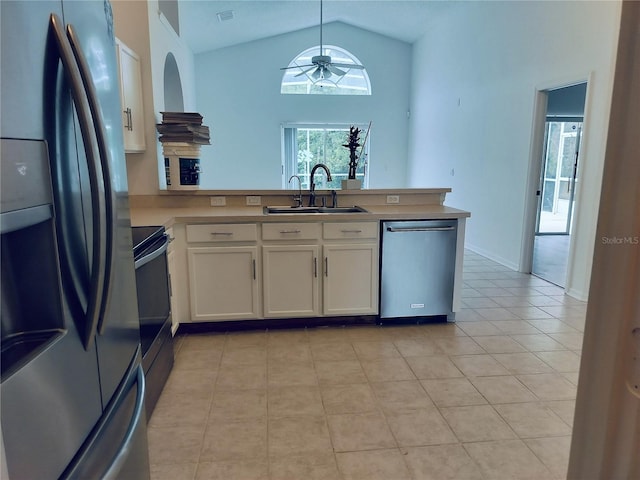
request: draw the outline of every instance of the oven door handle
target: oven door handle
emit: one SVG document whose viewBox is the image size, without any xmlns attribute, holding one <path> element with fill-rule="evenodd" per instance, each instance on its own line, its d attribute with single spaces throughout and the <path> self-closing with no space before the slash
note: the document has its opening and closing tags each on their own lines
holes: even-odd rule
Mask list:
<svg viewBox="0 0 640 480">
<path fill-rule="evenodd" d="M 134 261 L 135 269 L 137 269 L 143 266 L 157 258 L 166 252 L 170 241 L 168 235 L 164 234 L 162 239 L 162 243 L 159 247 L 154 249 L 150 252 L 142 256 Z"/>
</svg>

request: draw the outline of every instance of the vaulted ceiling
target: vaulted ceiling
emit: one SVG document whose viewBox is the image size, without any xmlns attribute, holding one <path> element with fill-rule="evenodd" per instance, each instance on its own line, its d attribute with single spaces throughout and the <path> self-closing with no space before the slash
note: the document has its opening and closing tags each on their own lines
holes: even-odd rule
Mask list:
<svg viewBox="0 0 640 480">
<path fill-rule="evenodd" d="M 237 0 L 233 1 L 213 0 L 178 0 L 181 36 L 195 53 L 207 51 L 320 25 L 320 0 Z M 406 42 L 412 43 L 419 39 L 439 15 L 443 15 L 450 9 L 464 2 L 444 0 L 323 0 L 323 24 L 338 21 Z M 233 19 L 220 21 L 217 14 L 233 11 Z"/>
</svg>

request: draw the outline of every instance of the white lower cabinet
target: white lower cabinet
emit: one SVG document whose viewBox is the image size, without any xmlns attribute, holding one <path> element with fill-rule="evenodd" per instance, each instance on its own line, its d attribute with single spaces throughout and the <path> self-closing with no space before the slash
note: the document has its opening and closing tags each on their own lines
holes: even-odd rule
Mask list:
<svg viewBox="0 0 640 480">
<path fill-rule="evenodd" d="M 276 317 L 280 318 L 306 316 L 320 316 L 319 303 L 319 247 L 315 245 L 270 245 L 262 247 L 263 283 L 263 308 L 265 317 Z"/>
<path fill-rule="evenodd" d="M 341 315 L 374 314 L 378 313 L 378 243 L 353 243 L 351 244 L 341 244 L 323 245 L 324 258 L 323 295 L 323 314 L 328 315 Z"/>
<path fill-rule="evenodd" d="M 188 257 L 191 316 L 192 321 L 216 321 L 258 318 L 259 314 L 258 263 L 258 250 L 256 246 L 222 246 L 218 247 L 203 247 L 187 248 Z"/>
</svg>

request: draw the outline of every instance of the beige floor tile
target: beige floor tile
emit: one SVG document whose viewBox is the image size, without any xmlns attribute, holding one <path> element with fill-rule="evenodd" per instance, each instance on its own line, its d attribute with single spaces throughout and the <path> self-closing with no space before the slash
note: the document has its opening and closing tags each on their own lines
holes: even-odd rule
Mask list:
<svg viewBox="0 0 640 480">
<path fill-rule="evenodd" d="M 494 376 L 490 377 L 476 377 L 470 378 L 471 382 L 482 395 L 492 404 L 507 403 L 530 402 L 537 400 L 533 393 L 526 388 L 515 376 Z"/>
<path fill-rule="evenodd" d="M 420 325 L 405 325 L 383 326 L 384 333 L 394 340 L 408 340 L 424 338 L 428 335 L 429 325 L 422 324 Z"/>
<path fill-rule="evenodd" d="M 551 367 L 541 360 L 531 352 L 526 352 L 522 353 L 492 354 L 493 358 L 495 359 L 507 369 L 510 374 L 522 374 L 545 373 L 554 371 Z"/>
<path fill-rule="evenodd" d="M 484 308 L 478 311 L 484 318 L 488 320 L 492 323 L 497 327 L 494 322 L 506 321 L 513 320 L 517 320 L 521 319 L 517 315 L 503 307 L 496 308 Z"/>
<path fill-rule="evenodd" d="M 351 343 L 351 340 L 347 332 L 347 329 L 342 327 L 319 327 L 317 328 L 308 329 L 307 334 L 310 344 L 325 344 L 329 343 L 333 344 L 338 343 Z"/>
<path fill-rule="evenodd" d="M 384 359 L 361 360 L 362 367 L 367 377 L 370 382 L 378 382 L 408 380 L 417 379 L 403 358 L 386 358 Z"/>
<path fill-rule="evenodd" d="M 243 460 L 232 462 L 228 461 L 224 462 L 201 462 L 198 466 L 196 480 L 269 480 L 269 469 L 267 460 Z"/>
<path fill-rule="evenodd" d="M 508 320 L 492 321 L 491 323 L 503 334 L 509 335 L 516 334 L 536 334 L 541 332 L 537 328 L 528 321 L 524 320 L 518 320 L 514 319 L 512 320 Z"/>
<path fill-rule="evenodd" d="M 279 362 L 302 363 L 306 364 L 312 362 L 311 350 L 308 343 L 302 343 L 298 344 L 293 344 L 287 345 L 285 344 L 269 345 L 268 354 L 268 362 Z"/>
<path fill-rule="evenodd" d="M 254 331 L 232 333 L 227 334 L 225 346 L 225 350 L 245 347 L 250 346 L 264 346 L 267 342 L 267 334 L 266 330 L 260 330 Z"/>
<path fill-rule="evenodd" d="M 320 393 L 320 389 L 316 386 L 288 386 L 284 387 L 274 387 L 268 389 L 268 416 L 324 415 L 324 410 Z"/>
<path fill-rule="evenodd" d="M 508 309 L 519 317 L 526 320 L 531 319 L 538 319 L 551 318 L 553 316 L 538 307 L 530 306 L 521 306 L 519 307 L 509 307 Z"/>
<path fill-rule="evenodd" d="M 457 445 L 450 445 L 406 448 L 405 460 L 415 480 L 484 480 L 477 466 L 461 445 Z"/>
<path fill-rule="evenodd" d="M 578 384 L 579 376 L 579 372 L 563 372 L 559 374 L 566 379 L 572 384 L 575 386 L 579 385 Z"/>
<path fill-rule="evenodd" d="M 542 462 L 552 473 L 558 479 L 566 479 L 569 460 L 571 437 L 567 436 L 564 437 L 540 438 L 523 440 L 526 444 Z"/>
<path fill-rule="evenodd" d="M 321 388 L 321 394 L 325 412 L 329 414 L 362 413 L 376 411 L 378 407 L 373 392 L 369 384 L 351 384 L 349 385 L 326 385 Z"/>
<path fill-rule="evenodd" d="M 463 374 L 468 377 L 473 376 L 502 375 L 508 375 L 509 373 L 504 367 L 488 354 L 479 354 L 475 355 L 451 356 L 450 359 Z"/>
<path fill-rule="evenodd" d="M 267 352 L 266 345 L 261 345 L 259 346 L 251 346 L 228 349 L 225 349 L 222 358 L 220 366 L 224 368 L 228 366 L 247 365 L 265 365 L 267 358 Z"/>
<path fill-rule="evenodd" d="M 205 370 L 214 371 L 218 370 L 223 350 L 220 346 L 220 348 L 212 348 L 208 350 L 191 350 L 183 348 L 180 351 L 175 357 L 174 362 L 174 369 L 179 371 L 188 370 Z"/>
<path fill-rule="evenodd" d="M 414 357 L 406 357 L 407 362 L 417 378 L 422 379 L 447 378 L 462 377 L 463 375 L 450 359 L 447 355 L 432 355 L 434 356 Z"/>
<path fill-rule="evenodd" d="M 149 460 L 151 465 L 172 464 L 178 461 L 181 463 L 198 463 L 203 436 L 205 428 L 205 423 L 198 425 L 182 425 L 171 427 L 150 427 L 147 431 L 149 450 Z"/>
<path fill-rule="evenodd" d="M 527 349 L 526 350 L 533 352 L 542 351 L 565 350 L 566 348 L 561 344 L 545 334 L 526 334 L 524 335 L 512 335 L 510 337 Z"/>
<path fill-rule="evenodd" d="M 469 336 L 496 335 L 500 335 L 502 332 L 497 328 L 489 321 L 474 321 L 470 322 L 457 322 L 457 326 L 462 330 Z"/>
<path fill-rule="evenodd" d="M 371 386 L 379 404 L 384 412 L 392 412 L 410 409 L 417 409 L 434 408 L 433 403 L 418 380 L 408 380 L 410 381 L 387 382 L 372 383 Z"/>
<path fill-rule="evenodd" d="M 269 387 L 294 386 L 318 386 L 318 380 L 315 369 L 312 363 L 271 362 L 269 362 L 267 372 L 267 380 Z"/>
<path fill-rule="evenodd" d="M 410 357 L 434 355 L 442 353 L 433 339 L 424 336 L 417 338 L 395 340 L 394 343 L 396 347 L 403 357 Z"/>
<path fill-rule="evenodd" d="M 209 416 L 210 422 L 241 420 L 258 419 L 267 417 L 267 395 L 266 390 L 262 389 L 256 390 L 217 390 L 214 394 Z"/>
<path fill-rule="evenodd" d="M 158 427 L 162 426 L 201 425 L 205 424 L 208 416 L 213 394 L 213 392 L 202 392 L 176 393 L 172 391 L 160 396 L 149 423 L 150 426 Z"/>
<path fill-rule="evenodd" d="M 200 462 L 209 462 L 243 460 L 257 460 L 267 457 L 267 424 L 266 419 L 258 420 L 254 419 L 249 421 L 229 422 L 210 422 L 207 426 L 202 444 Z"/>
<path fill-rule="evenodd" d="M 326 418 L 323 416 L 293 416 L 289 417 L 269 417 L 269 430 L 268 434 L 269 438 L 268 447 L 270 456 L 279 457 L 296 454 L 313 454 L 327 452 L 331 452 L 332 448 Z"/>
<path fill-rule="evenodd" d="M 560 333 L 564 332 L 569 333 L 577 333 L 576 329 L 567 324 L 559 319 L 553 318 L 551 319 L 534 319 L 528 320 L 529 323 L 539 330 L 544 333 Z"/>
<path fill-rule="evenodd" d="M 499 440 L 516 438 L 516 436 L 508 425 L 491 406 L 486 405 L 478 406 L 449 407 L 440 409 L 442 414 L 458 439 L 462 442 L 479 442 L 491 440 Z"/>
<path fill-rule="evenodd" d="M 327 416 L 334 452 L 343 452 L 365 450 L 371 450 L 389 448 L 396 448 L 396 443 L 392 434 L 388 427 L 384 416 L 380 413 L 367 413 L 361 414 L 328 415 Z"/>
<path fill-rule="evenodd" d="M 330 361 L 353 360 L 357 360 L 357 357 L 351 343 L 341 342 L 339 343 L 311 343 L 311 351 L 314 361 Z"/>
<path fill-rule="evenodd" d="M 560 333 L 550 333 L 549 336 L 563 345 L 567 348 L 573 350 L 581 350 L 583 342 L 583 333 L 558 332 Z"/>
<path fill-rule="evenodd" d="M 180 342 L 180 350 L 184 349 L 189 351 L 222 349 L 226 341 L 226 334 L 214 333 L 210 334 L 206 333 L 200 334 L 188 334 L 179 336 Z M 178 339 L 178 337 L 174 337 L 174 339 Z"/>
<path fill-rule="evenodd" d="M 150 467 L 150 480 L 174 480 L 178 479 L 185 480 L 191 480 L 195 478 L 197 463 L 179 463 L 175 464 L 152 464 Z"/>
<path fill-rule="evenodd" d="M 267 342 L 269 347 L 276 346 L 286 346 L 302 344 L 309 344 L 309 339 L 306 327 L 301 329 L 275 329 L 267 331 Z"/>
<path fill-rule="evenodd" d="M 386 358 L 398 358 L 401 356 L 392 341 L 373 341 L 371 342 L 354 342 L 352 345 L 358 358 L 366 360 Z"/>
<path fill-rule="evenodd" d="M 437 445 L 452 443 L 457 443 L 458 440 L 445 420 L 436 408 L 429 408 L 431 409 L 409 410 L 401 412 L 387 413 L 386 416 L 388 424 L 399 446 L 407 447 L 412 446 Z"/>
<path fill-rule="evenodd" d="M 485 404 L 488 402 L 467 378 L 451 378 L 449 379 L 433 379 L 421 380 L 421 383 L 436 406 L 441 407 L 477 405 Z"/>
<path fill-rule="evenodd" d="M 335 455 L 343 480 L 411 480 L 411 475 L 404 461 L 403 456 L 398 449 L 390 449 L 386 450 L 377 450 L 339 453 Z"/>
<path fill-rule="evenodd" d="M 219 372 L 216 382 L 216 389 L 235 390 L 258 389 L 262 389 L 266 388 L 266 365 L 245 365 L 237 366 L 235 365 L 226 367 Z"/>
<path fill-rule="evenodd" d="M 568 425 L 571 427 L 573 425 L 575 410 L 575 400 L 558 400 L 556 401 L 551 401 L 543 402 L 543 404 L 549 408 L 557 415 Z"/>
<path fill-rule="evenodd" d="M 355 326 L 351 327 L 348 327 L 344 329 L 348 337 L 351 342 L 365 342 L 386 341 L 391 339 L 384 329 L 378 326 Z"/>
<path fill-rule="evenodd" d="M 541 295 L 535 296 L 529 296 L 529 301 L 531 305 L 538 307 L 542 307 L 559 306 L 564 305 L 555 298 L 545 295 Z M 548 312 L 549 313 L 554 314 L 545 308 L 542 309 Z"/>
<path fill-rule="evenodd" d="M 438 347 L 444 353 L 450 355 L 481 354 L 486 352 L 471 338 L 464 336 L 454 336 L 456 337 L 436 338 L 435 342 Z"/>
<path fill-rule="evenodd" d="M 534 438 L 539 437 L 571 435 L 571 429 L 549 408 L 540 403 L 513 403 L 515 404 L 494 405 L 495 409 L 517 434 L 521 438 Z"/>
<path fill-rule="evenodd" d="M 270 480 L 295 480 L 299 479 L 310 480 L 341 480 L 338 470 L 334 454 L 331 452 L 311 453 L 305 455 L 277 457 L 270 457 Z"/>
<path fill-rule="evenodd" d="M 462 305 L 467 308 L 471 308 L 477 310 L 483 308 L 498 308 L 500 305 L 490 298 L 484 297 L 471 297 L 473 298 L 468 298 L 462 301 Z"/>
<path fill-rule="evenodd" d="M 465 444 L 464 447 L 475 462 L 479 465 L 480 469 L 485 478 L 495 480 L 543 480 L 553 478 L 552 474 L 528 447 L 521 440 L 505 440 L 499 441 L 473 443 Z"/>
<path fill-rule="evenodd" d="M 479 296 L 473 297 L 467 297 L 463 298 L 463 305 L 465 305 L 465 308 L 463 308 L 456 313 L 456 322 L 469 321 L 467 322 L 476 321 L 481 321 L 485 319 L 478 311 L 472 308 L 466 307 L 466 301 L 473 301 L 474 298 L 482 298 L 481 293 Z"/>
<path fill-rule="evenodd" d="M 580 365 L 580 356 L 573 352 L 574 351 L 565 351 L 536 352 L 536 356 L 542 360 L 556 371 L 561 373 L 568 372 L 566 373 L 578 372 Z"/>
<path fill-rule="evenodd" d="M 518 343 L 509 336 L 503 335 L 498 335 L 494 336 L 476 336 L 472 339 L 477 343 L 488 353 L 494 354 L 497 353 L 510 353 L 525 352 L 526 350 L 523 346 Z"/>
<path fill-rule="evenodd" d="M 163 389 L 163 394 L 178 393 L 190 394 L 211 393 L 214 388 L 217 375 L 217 370 L 179 370 L 173 369 Z"/>
<path fill-rule="evenodd" d="M 315 367 L 320 385 L 329 385 L 344 384 L 363 383 L 367 383 L 367 378 L 361 365 L 358 360 L 344 360 L 340 361 L 315 361 Z"/>
<path fill-rule="evenodd" d="M 541 400 L 574 400 L 576 396 L 576 386 L 572 384 L 566 379 L 559 374 L 549 373 L 543 374 L 517 375 L 517 378 L 526 386 Z"/>
<path fill-rule="evenodd" d="M 507 290 L 515 294 L 511 297 L 495 297 L 495 302 L 500 306 L 509 310 L 512 308 L 517 307 L 518 308 L 531 306 L 526 295 L 526 292 L 522 292 L 523 289 L 515 288 L 507 288 Z M 516 313 L 509 311 L 518 318 L 522 318 L 515 314 Z"/>
<path fill-rule="evenodd" d="M 466 336 L 466 334 L 452 322 L 446 322 L 448 323 L 443 323 L 425 324 L 424 326 L 429 328 L 424 332 L 428 338 L 440 338 L 447 337 Z"/>
</svg>

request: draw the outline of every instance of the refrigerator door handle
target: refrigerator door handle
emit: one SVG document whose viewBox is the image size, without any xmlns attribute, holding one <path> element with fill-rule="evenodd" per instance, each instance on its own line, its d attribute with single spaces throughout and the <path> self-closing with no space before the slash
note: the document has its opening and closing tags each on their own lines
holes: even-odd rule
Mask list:
<svg viewBox="0 0 640 480">
<path fill-rule="evenodd" d="M 114 266 L 113 265 L 115 253 L 114 234 L 115 217 L 114 204 L 114 194 L 111 178 L 110 166 L 111 162 L 107 136 L 97 93 L 95 89 L 89 66 L 74 28 L 70 23 L 67 27 L 67 35 L 77 63 L 91 113 L 95 135 L 97 139 L 100 164 L 104 189 L 105 212 L 106 220 L 105 242 L 106 250 L 103 260 L 104 272 L 104 283 L 97 329 L 100 334 L 104 334 L 105 324 L 105 310 L 109 303 L 112 286 Z"/>
<path fill-rule="evenodd" d="M 144 411 L 144 403 L 146 386 L 143 366 L 139 364 L 137 372 L 137 394 L 136 401 L 130 423 L 125 434 L 121 445 L 103 477 L 102 480 L 117 480 L 123 465 L 130 455 L 135 434 L 141 421 L 145 418 Z"/>
<path fill-rule="evenodd" d="M 72 48 L 64 32 L 62 20 L 55 14 L 51 14 L 50 22 L 56 41 L 60 58 L 66 75 L 71 87 L 71 91 L 79 121 L 82 139 L 87 159 L 92 207 L 93 242 L 91 278 L 84 329 L 82 333 L 84 346 L 86 350 L 93 342 L 102 309 L 105 284 L 105 273 L 106 245 L 103 240 L 107 225 L 105 213 L 105 196 L 101 194 L 101 188 L 104 184 L 103 171 L 99 166 L 97 147 L 98 142 L 95 131 L 91 127 L 92 123 L 88 101 L 79 69 Z M 82 284 L 78 279 L 73 279 L 73 285 Z"/>
</svg>

